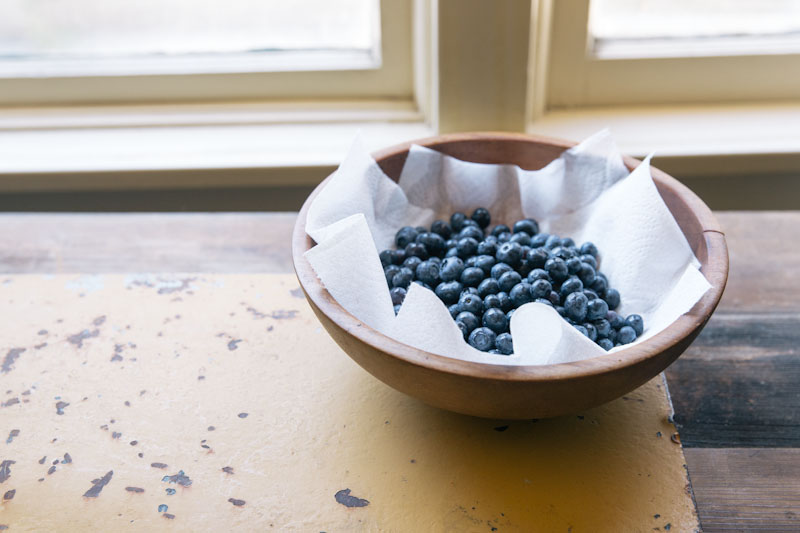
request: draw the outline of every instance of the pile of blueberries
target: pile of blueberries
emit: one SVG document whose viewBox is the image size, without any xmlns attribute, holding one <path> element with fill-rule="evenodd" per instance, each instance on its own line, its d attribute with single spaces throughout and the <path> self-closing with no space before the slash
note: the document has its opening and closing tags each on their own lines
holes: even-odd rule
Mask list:
<svg viewBox="0 0 800 533">
<path fill-rule="evenodd" d="M 551 306 L 580 332 L 606 350 L 633 342 L 643 331 L 644 325 L 641 316 L 633 314 L 624 318 L 614 311 L 620 304 L 620 293 L 609 286 L 606 276 L 599 271 L 599 254 L 595 244 L 587 242 L 578 247 L 573 240 L 539 232 L 538 223 L 532 219 L 518 220 L 511 228 L 502 224 L 496 225 L 485 235 L 492 219 L 487 208 L 477 208 L 469 218 L 462 212 L 453 213 L 448 222 L 437 220 L 429 228 L 405 226 L 398 231 L 395 238 L 396 250 L 384 250 L 379 255 L 397 314 L 411 283 L 417 283 L 433 291 L 444 302 L 468 343 L 478 350 L 505 355 L 513 354 L 513 340 L 509 330 L 510 319 L 516 309 L 529 302 L 538 302 Z"/>
</svg>

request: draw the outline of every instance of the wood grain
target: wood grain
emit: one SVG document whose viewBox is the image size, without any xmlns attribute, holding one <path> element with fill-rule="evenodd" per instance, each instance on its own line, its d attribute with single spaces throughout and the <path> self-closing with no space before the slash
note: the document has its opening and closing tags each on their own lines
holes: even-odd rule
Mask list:
<svg viewBox="0 0 800 533">
<path fill-rule="evenodd" d="M 701 523 L 705 533 L 740 531 L 797 532 L 800 528 L 800 449 L 718 449 L 696 448 L 684 450 L 691 478 Z"/>
</svg>

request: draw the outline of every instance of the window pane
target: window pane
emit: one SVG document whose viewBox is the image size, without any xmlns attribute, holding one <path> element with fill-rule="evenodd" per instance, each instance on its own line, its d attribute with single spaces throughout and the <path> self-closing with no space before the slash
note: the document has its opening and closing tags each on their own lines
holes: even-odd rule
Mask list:
<svg viewBox="0 0 800 533">
<path fill-rule="evenodd" d="M 593 40 L 595 51 L 601 55 L 697 55 L 729 53 L 737 54 L 756 53 L 779 53 L 800 48 L 800 2 L 791 0 L 592 0 L 590 11 L 590 34 Z M 625 47 L 640 47 L 638 51 Z"/>
<path fill-rule="evenodd" d="M 150 60 L 216 56 L 236 54 L 266 55 L 289 51 L 366 53 L 374 54 L 379 44 L 378 0 L 138 0 L 134 2 L 118 0 L 1 0 L 0 5 L 0 62 L 99 60 L 145 58 Z"/>
</svg>

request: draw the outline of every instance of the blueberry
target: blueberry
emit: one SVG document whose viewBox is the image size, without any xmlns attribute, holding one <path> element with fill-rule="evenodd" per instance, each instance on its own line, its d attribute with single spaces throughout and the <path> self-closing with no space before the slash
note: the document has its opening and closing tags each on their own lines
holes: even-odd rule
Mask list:
<svg viewBox="0 0 800 533">
<path fill-rule="evenodd" d="M 488 255 L 493 256 L 496 254 L 498 246 L 496 241 L 482 240 L 478 245 L 477 253 L 481 255 Z"/>
<path fill-rule="evenodd" d="M 609 311 L 605 317 L 609 322 L 611 326 L 614 330 L 618 330 L 625 325 L 625 320 L 617 313 L 613 311 Z"/>
<path fill-rule="evenodd" d="M 455 257 L 459 254 L 457 254 L 457 248 L 455 247 L 453 247 L 448 249 L 444 256 L 445 258 L 450 257 Z"/>
<path fill-rule="evenodd" d="M 611 330 L 612 329 L 609 321 L 605 318 L 601 318 L 594 321 L 593 320 L 593 324 L 597 331 L 598 338 L 606 338 Z"/>
<path fill-rule="evenodd" d="M 458 234 L 458 239 L 468 238 L 472 238 L 476 240 L 476 242 L 483 240 L 484 236 L 483 231 L 479 228 L 475 226 L 470 225 L 464 227 Z"/>
<path fill-rule="evenodd" d="M 608 287 L 607 280 L 599 275 L 597 275 L 593 283 L 589 287 L 602 297 L 607 293 Z"/>
<path fill-rule="evenodd" d="M 474 267 L 476 266 L 477 258 L 479 256 L 472 256 L 468 257 L 465 262 L 465 267 Z"/>
<path fill-rule="evenodd" d="M 407 289 L 410 284 L 413 280 L 413 272 L 408 268 L 402 267 L 398 273 L 393 276 L 392 281 L 393 287 L 401 287 Z"/>
<path fill-rule="evenodd" d="M 429 258 L 428 261 L 434 263 L 440 267 L 441 267 L 442 262 L 442 258 L 434 256 Z"/>
<path fill-rule="evenodd" d="M 596 246 L 591 242 L 586 242 L 581 245 L 580 249 L 580 253 L 590 255 L 595 258 L 598 256 L 598 250 Z"/>
<path fill-rule="evenodd" d="M 461 295 L 468 294 L 475 295 L 479 295 L 476 287 L 466 287 L 462 289 Z"/>
<path fill-rule="evenodd" d="M 536 235 L 539 231 L 538 223 L 533 219 L 527 218 L 516 222 L 513 227 L 514 233 L 524 232 L 531 236 Z"/>
<path fill-rule="evenodd" d="M 408 268 L 413 271 L 415 271 L 418 265 L 422 263 L 423 260 L 416 256 L 411 256 L 406 258 L 402 264 L 403 267 Z"/>
<path fill-rule="evenodd" d="M 559 258 L 550 258 L 545 264 L 544 270 L 548 273 L 553 280 L 557 282 L 563 282 L 568 276 L 568 271 L 567 266 L 564 260 Z"/>
<path fill-rule="evenodd" d="M 458 302 L 460 308 L 462 312 L 467 311 L 472 313 L 477 316 L 481 316 L 483 311 L 483 304 L 482 299 L 477 295 L 471 294 L 462 294 Z"/>
<path fill-rule="evenodd" d="M 607 336 L 608 340 L 615 344 L 618 336 L 618 331 L 612 328 L 609 332 Z"/>
<path fill-rule="evenodd" d="M 502 333 L 496 337 L 495 345 L 500 354 L 505 355 L 511 355 L 513 352 L 513 341 L 512 337 L 510 333 Z"/>
<path fill-rule="evenodd" d="M 463 286 L 457 281 L 441 282 L 435 289 L 435 293 L 445 304 L 450 305 L 455 304 L 459 299 Z"/>
<path fill-rule="evenodd" d="M 512 270 L 501 275 L 498 280 L 501 291 L 505 292 L 510 293 L 511 289 L 522 281 L 521 276 L 516 272 Z"/>
<path fill-rule="evenodd" d="M 503 224 L 497 224 L 491 231 L 491 235 L 497 238 L 500 234 L 505 233 L 510 233 L 511 229 L 507 226 Z"/>
<path fill-rule="evenodd" d="M 405 226 L 399 230 L 396 234 L 395 238 L 395 242 L 398 248 L 405 248 L 409 244 L 415 241 L 418 234 L 415 228 L 409 226 Z"/>
<path fill-rule="evenodd" d="M 576 257 L 571 257 L 566 262 L 569 275 L 577 275 L 580 270 L 582 265 L 582 261 Z"/>
<path fill-rule="evenodd" d="M 399 287 L 393 287 L 390 291 L 391 300 L 393 305 L 400 305 L 402 304 L 407 292 L 405 288 Z"/>
<path fill-rule="evenodd" d="M 432 223 L 431 228 L 431 232 L 435 233 L 439 235 L 445 239 L 449 239 L 452 233 L 452 229 L 448 223 L 442 220 L 437 220 Z"/>
<path fill-rule="evenodd" d="M 414 242 L 408 244 L 405 248 L 406 257 L 410 257 L 414 256 L 424 260 L 428 258 L 428 252 L 424 245 L 420 243 Z"/>
<path fill-rule="evenodd" d="M 416 242 L 424 245 L 430 256 L 439 256 L 444 254 L 446 250 L 446 246 L 444 238 L 436 233 L 430 232 L 426 232 L 418 235 Z"/>
<path fill-rule="evenodd" d="M 417 280 L 429 285 L 435 285 L 438 283 L 439 279 L 440 268 L 438 264 L 429 260 L 423 262 L 418 265 L 415 272 Z"/>
<path fill-rule="evenodd" d="M 585 263 L 582 263 L 579 271 L 578 276 L 586 287 L 591 286 L 594 282 L 596 278 L 596 274 L 595 270 L 592 266 Z"/>
<path fill-rule="evenodd" d="M 474 313 L 467 311 L 462 311 L 456 316 L 456 320 L 462 322 L 467 328 L 468 332 L 470 332 L 476 328 L 480 326 L 480 322 L 478 318 Z"/>
<path fill-rule="evenodd" d="M 492 267 L 494 266 L 496 262 L 494 257 L 489 255 L 480 255 L 476 257 L 474 266 L 481 269 L 486 277 L 490 277 Z"/>
<path fill-rule="evenodd" d="M 618 333 L 617 342 L 621 344 L 628 344 L 632 342 L 636 339 L 636 333 L 633 327 L 627 325 L 620 328 Z"/>
<path fill-rule="evenodd" d="M 533 236 L 531 240 L 531 244 L 530 244 L 532 248 L 537 248 L 544 247 L 550 235 L 545 233 L 540 233 Z"/>
<path fill-rule="evenodd" d="M 587 335 L 589 339 L 593 341 L 593 342 L 597 340 L 598 336 L 597 331 L 594 325 L 588 322 L 581 325 L 587 330 Z"/>
<path fill-rule="evenodd" d="M 532 301 L 533 299 L 531 295 L 531 285 L 525 282 L 520 282 L 513 287 L 509 293 L 509 296 L 513 304 L 517 308 Z"/>
<path fill-rule="evenodd" d="M 483 299 L 489 295 L 494 295 L 501 291 L 500 290 L 499 282 L 492 278 L 487 278 L 482 280 L 478 286 L 478 293 Z"/>
<path fill-rule="evenodd" d="M 571 248 L 562 246 L 558 246 L 551 250 L 551 255 L 562 259 L 565 261 L 574 257 L 577 257 L 577 252 Z"/>
<path fill-rule="evenodd" d="M 526 259 L 529 265 L 534 269 L 542 269 L 549 258 L 549 254 L 545 249 L 539 248 L 532 248 L 526 255 Z"/>
<path fill-rule="evenodd" d="M 509 241 L 511 237 L 512 234 L 509 232 L 503 232 L 497 236 L 498 243 L 501 244 Z"/>
<path fill-rule="evenodd" d="M 501 309 L 501 302 L 499 297 L 495 294 L 487 294 L 483 299 L 484 308 L 487 309 L 492 308 L 496 308 Z"/>
<path fill-rule="evenodd" d="M 393 306 L 394 312 L 394 313 L 396 316 L 399 312 L 401 307 L 401 305 L 395 305 Z"/>
<path fill-rule="evenodd" d="M 613 342 L 606 338 L 602 338 L 597 341 L 598 345 L 602 348 L 607 351 L 612 349 L 614 346 Z"/>
<path fill-rule="evenodd" d="M 573 239 L 569 238 L 563 238 L 565 239 L 561 239 L 561 243 L 560 243 L 562 247 L 571 248 L 575 248 L 575 243 Z"/>
<path fill-rule="evenodd" d="M 481 228 L 487 228 L 491 221 L 491 217 L 489 211 L 484 208 L 478 208 L 471 214 L 471 219 L 475 221 Z"/>
<path fill-rule="evenodd" d="M 481 283 L 485 276 L 484 271 L 477 267 L 468 267 L 463 270 L 461 275 L 460 280 L 465 286 L 476 287 Z"/>
<path fill-rule="evenodd" d="M 450 216 L 450 225 L 453 231 L 457 232 L 461 230 L 464 225 L 464 223 L 467 219 L 466 214 L 459 212 L 457 212 Z"/>
<path fill-rule="evenodd" d="M 524 246 L 530 246 L 531 238 L 529 234 L 524 232 L 520 232 L 518 233 L 514 233 L 510 239 L 509 238 L 509 242 L 516 242 Z"/>
<path fill-rule="evenodd" d="M 467 259 L 468 257 L 473 256 L 477 252 L 478 242 L 476 239 L 470 237 L 466 237 L 458 240 L 458 242 L 456 247 L 457 255 L 463 259 Z"/>
<path fill-rule="evenodd" d="M 541 298 L 548 298 L 550 293 L 552 290 L 552 285 L 546 280 L 542 279 L 538 279 L 531 284 L 531 294 L 532 298 L 536 299 Z"/>
<path fill-rule="evenodd" d="M 605 317 L 609 310 L 608 305 L 604 300 L 598 298 L 589 301 L 587 305 L 587 309 L 586 320 L 597 320 Z"/>
<path fill-rule="evenodd" d="M 561 301 L 561 299 L 559 295 L 555 290 L 551 291 L 547 299 L 548 299 L 553 306 L 559 305 Z"/>
<path fill-rule="evenodd" d="M 462 335 L 466 341 L 467 337 L 468 338 L 469 331 L 467 327 L 463 322 L 457 321 L 456 320 L 456 325 L 458 326 L 461 331 Z"/>
<path fill-rule="evenodd" d="M 587 254 L 583 254 L 579 256 L 579 258 L 582 262 L 589 264 L 596 270 L 598 266 L 597 260 L 594 256 Z"/>
<path fill-rule="evenodd" d="M 412 283 L 416 284 L 429 290 L 433 291 L 433 287 L 430 285 L 420 280 L 414 280 Z"/>
<path fill-rule="evenodd" d="M 505 313 L 509 321 L 509 325 L 510 324 L 512 317 L 516 309 L 511 309 Z"/>
<path fill-rule="evenodd" d="M 552 279 L 549 274 L 545 270 L 541 269 L 534 269 L 528 274 L 527 279 L 529 283 L 533 283 L 537 280 L 542 279 L 551 283 Z"/>
<path fill-rule="evenodd" d="M 497 261 L 500 262 L 506 263 L 513 267 L 519 266 L 522 256 L 522 249 L 519 243 L 505 242 L 499 246 L 496 256 Z"/>
<path fill-rule="evenodd" d="M 605 291 L 604 298 L 608 305 L 609 309 L 614 310 L 619 306 L 620 302 L 620 294 L 616 289 L 610 288 Z"/>
<path fill-rule="evenodd" d="M 379 258 L 381 262 L 382 267 L 386 267 L 393 264 L 393 250 L 384 250 L 379 253 Z"/>
<path fill-rule="evenodd" d="M 599 295 L 595 292 L 590 289 L 588 289 L 584 288 L 582 292 L 586 295 L 589 300 L 599 299 Z"/>
<path fill-rule="evenodd" d="M 405 249 L 400 249 L 398 250 L 394 250 L 392 254 L 392 260 L 393 264 L 398 265 L 402 265 L 406 258 Z"/>
<path fill-rule="evenodd" d="M 481 327 L 472 331 L 469 335 L 468 341 L 470 345 L 479 350 L 483 351 L 487 351 L 494 348 L 496 339 L 496 334 L 491 330 L 485 327 Z"/>
<path fill-rule="evenodd" d="M 637 337 L 642 334 L 644 329 L 643 320 L 641 316 L 637 314 L 631 314 L 626 317 L 625 321 L 627 325 L 634 329 Z"/>
<path fill-rule="evenodd" d="M 443 260 L 440 269 L 439 274 L 441 281 L 452 281 L 460 278 L 461 274 L 465 268 L 464 263 L 459 257 L 448 257 Z"/>
<path fill-rule="evenodd" d="M 496 263 L 491 269 L 491 277 L 495 279 L 499 279 L 504 273 L 508 272 L 512 272 L 514 269 L 510 265 L 503 263 Z"/>
<path fill-rule="evenodd" d="M 584 326 L 579 324 L 576 324 L 572 326 L 582 334 L 587 337 L 589 336 L 589 332 L 588 331 Z"/>
<path fill-rule="evenodd" d="M 497 293 L 496 295 L 500 302 L 500 308 L 505 312 L 510 311 L 513 307 L 513 303 L 510 298 L 507 292 L 502 292 Z"/>
<path fill-rule="evenodd" d="M 457 240 L 452 238 L 450 238 L 446 240 L 445 244 L 447 249 L 450 249 L 455 247 L 457 243 Z"/>
<path fill-rule="evenodd" d="M 395 274 L 399 273 L 400 267 L 396 265 L 390 265 L 384 268 L 384 272 L 387 282 L 390 287 L 392 286 L 392 279 Z"/>
<path fill-rule="evenodd" d="M 501 333 L 508 330 L 508 319 L 502 310 L 495 308 L 490 308 L 483 314 L 482 325 L 490 329 L 496 333 Z"/>
<path fill-rule="evenodd" d="M 487 353 L 497 355 L 503 355 L 495 348 L 493 349 L 489 349 Z"/>
<path fill-rule="evenodd" d="M 550 250 L 559 246 L 560 246 L 561 240 L 558 236 L 554 235 L 549 235 L 546 240 L 543 246 Z"/>
<path fill-rule="evenodd" d="M 414 228 L 417 232 L 418 234 L 427 232 L 428 231 L 427 228 L 426 228 L 422 226 L 418 226 Z"/>
<path fill-rule="evenodd" d="M 453 319 L 455 319 L 458 314 L 460 313 L 460 309 L 458 305 L 459 304 L 453 304 L 448 306 L 448 310 L 450 313 Z"/>
<path fill-rule="evenodd" d="M 462 230 L 467 227 L 472 227 L 476 228 L 481 229 L 477 222 L 469 218 L 465 220 L 463 225 Z"/>
<path fill-rule="evenodd" d="M 562 301 L 566 299 L 568 295 L 575 292 L 579 292 L 583 290 L 583 284 L 579 278 L 575 276 L 571 276 L 563 282 L 561 286 L 559 291 L 559 295 Z"/>
<path fill-rule="evenodd" d="M 554 306 L 551 300 L 543 298 L 539 298 L 532 301 L 537 302 L 551 307 L 555 307 Z"/>
<path fill-rule="evenodd" d="M 573 292 L 566 297 L 564 304 L 566 315 L 577 322 L 582 322 L 586 316 L 588 303 L 587 297 L 581 292 Z"/>
<path fill-rule="evenodd" d="M 566 313 L 565 309 L 563 306 L 557 305 L 555 306 L 554 307 L 556 311 L 557 311 L 560 316 L 564 317 Z"/>
</svg>

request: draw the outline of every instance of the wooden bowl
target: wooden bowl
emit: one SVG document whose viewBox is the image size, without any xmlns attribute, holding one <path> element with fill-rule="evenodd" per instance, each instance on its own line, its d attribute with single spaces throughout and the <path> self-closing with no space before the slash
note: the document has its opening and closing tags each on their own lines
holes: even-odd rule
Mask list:
<svg viewBox="0 0 800 533">
<path fill-rule="evenodd" d="M 339 305 L 323 286 L 303 254 L 316 244 L 304 231 L 309 205 L 331 178 L 324 180 L 311 194 L 300 211 L 293 233 L 293 263 L 298 280 L 315 314 L 338 345 L 363 368 L 388 385 L 433 406 L 474 416 L 504 419 L 544 418 L 574 413 L 615 399 L 645 383 L 671 364 L 697 336 L 718 304 L 727 280 L 728 256 L 724 235 L 709 208 L 689 189 L 665 173 L 653 168 L 652 175 L 659 192 L 677 221 L 701 264 L 701 270 L 712 287 L 693 308 L 660 333 L 638 344 L 617 352 L 577 362 L 538 366 L 509 366 L 467 362 L 423 351 L 397 341 L 367 326 Z M 375 153 L 374 158 L 388 176 L 397 181 L 411 144 L 422 145 L 465 161 L 485 163 L 512 163 L 529 170 L 541 168 L 576 143 L 544 137 L 502 133 L 471 133 L 439 136 L 398 145 Z M 633 170 L 641 161 L 625 156 L 625 164 Z"/>
</svg>

